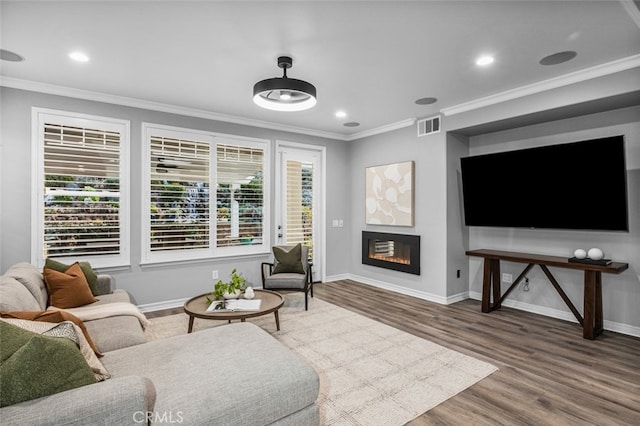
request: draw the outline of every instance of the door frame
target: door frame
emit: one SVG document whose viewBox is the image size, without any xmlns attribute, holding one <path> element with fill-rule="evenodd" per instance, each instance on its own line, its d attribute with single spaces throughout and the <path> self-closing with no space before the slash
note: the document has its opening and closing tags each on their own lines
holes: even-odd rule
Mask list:
<svg viewBox="0 0 640 426">
<path fill-rule="evenodd" d="M 320 155 L 320 179 L 314 179 L 314 185 L 317 180 L 320 185 L 319 191 L 320 199 L 317 205 L 318 218 L 316 219 L 314 214 L 314 226 L 317 226 L 317 235 L 320 241 L 314 240 L 314 253 L 320 257 L 320 268 L 313 267 L 314 281 L 322 282 L 326 274 L 326 147 L 283 140 L 276 140 L 274 153 L 275 157 L 275 203 L 273 229 L 274 245 L 277 245 L 278 233 L 277 225 L 282 218 L 282 191 L 280 190 L 282 182 L 282 159 L 281 152 L 287 148 L 316 153 Z"/>
</svg>

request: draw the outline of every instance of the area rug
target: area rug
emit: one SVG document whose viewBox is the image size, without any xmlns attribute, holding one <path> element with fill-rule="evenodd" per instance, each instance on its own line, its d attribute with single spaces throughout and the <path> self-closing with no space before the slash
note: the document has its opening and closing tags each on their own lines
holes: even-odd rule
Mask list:
<svg viewBox="0 0 640 426">
<path fill-rule="evenodd" d="M 247 320 L 260 326 L 307 361 L 317 372 L 320 378 L 320 393 L 317 402 L 320 407 L 321 425 L 341 425 L 384 426 L 403 425 L 498 370 L 495 366 L 460 353 L 315 298 L 309 301 L 309 310 L 305 312 L 303 299 L 292 293 L 285 295 L 286 302 L 279 312 L 281 329 L 277 332 L 273 314 Z M 186 313 L 152 319 L 145 333 L 149 341 L 186 333 L 188 321 Z M 195 319 L 194 332 L 216 326 L 223 326 L 227 322 Z"/>
</svg>

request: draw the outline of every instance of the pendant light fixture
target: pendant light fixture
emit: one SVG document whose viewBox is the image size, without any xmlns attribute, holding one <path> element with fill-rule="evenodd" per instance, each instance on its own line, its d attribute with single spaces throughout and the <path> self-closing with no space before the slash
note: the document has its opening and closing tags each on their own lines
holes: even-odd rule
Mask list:
<svg viewBox="0 0 640 426">
<path fill-rule="evenodd" d="M 317 103 L 316 92 L 316 88 L 311 84 L 302 80 L 287 78 L 287 69 L 292 68 L 292 58 L 287 56 L 280 56 L 277 61 L 278 67 L 283 69 L 283 77 L 279 78 L 273 78 L 260 81 L 254 85 L 253 92 L 253 99 L 255 104 L 263 108 L 278 111 L 300 111 L 312 108 Z"/>
</svg>

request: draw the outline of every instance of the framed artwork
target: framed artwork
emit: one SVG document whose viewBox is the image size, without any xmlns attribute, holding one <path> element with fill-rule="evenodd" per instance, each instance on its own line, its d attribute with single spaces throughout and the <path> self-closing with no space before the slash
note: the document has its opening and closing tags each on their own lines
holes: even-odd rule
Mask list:
<svg viewBox="0 0 640 426">
<path fill-rule="evenodd" d="M 365 223 L 373 225 L 408 226 L 414 226 L 414 161 L 405 162 L 369 167 L 365 171 L 365 212 Z"/>
</svg>

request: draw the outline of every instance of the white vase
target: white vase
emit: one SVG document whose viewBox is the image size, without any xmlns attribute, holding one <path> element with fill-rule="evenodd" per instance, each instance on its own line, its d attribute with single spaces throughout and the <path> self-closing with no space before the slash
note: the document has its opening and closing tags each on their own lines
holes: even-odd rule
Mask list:
<svg viewBox="0 0 640 426">
<path fill-rule="evenodd" d="M 601 249 L 597 248 L 593 248 L 589 249 L 587 254 L 590 259 L 595 260 L 600 260 L 604 258 L 604 253 Z"/>
<path fill-rule="evenodd" d="M 252 299 L 255 297 L 255 293 L 252 287 L 247 287 L 244 294 L 244 298 L 247 299 Z"/>
<path fill-rule="evenodd" d="M 240 296 L 241 292 L 239 289 L 235 289 L 233 293 L 229 293 L 227 290 L 223 295 L 223 298 L 226 299 L 236 299 Z"/>
<path fill-rule="evenodd" d="M 587 252 L 583 249 L 576 249 L 574 252 L 574 257 L 578 259 L 583 259 L 587 257 Z"/>
</svg>

